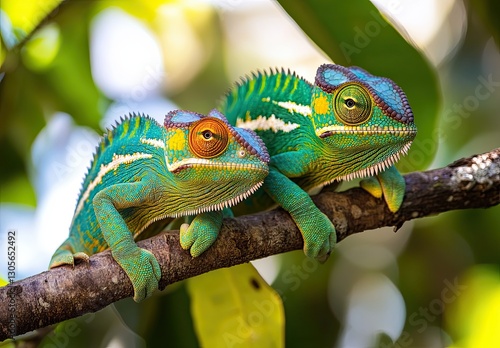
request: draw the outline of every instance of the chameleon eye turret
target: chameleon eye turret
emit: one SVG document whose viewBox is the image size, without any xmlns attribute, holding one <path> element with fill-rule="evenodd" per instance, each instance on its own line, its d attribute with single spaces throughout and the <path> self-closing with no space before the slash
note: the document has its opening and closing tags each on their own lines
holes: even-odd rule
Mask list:
<svg viewBox="0 0 500 348">
<path fill-rule="evenodd" d="M 339 88 L 335 93 L 333 101 L 333 109 L 336 116 L 346 125 L 357 125 L 366 122 L 370 117 L 372 113 L 372 100 L 369 95 L 364 86 L 354 83 L 347 83 Z"/>
<path fill-rule="evenodd" d="M 212 158 L 218 156 L 224 152 L 228 145 L 229 130 L 227 126 L 219 119 L 211 117 L 207 117 L 196 122 L 189 128 L 189 146 L 192 152 L 201 158 Z"/>
</svg>

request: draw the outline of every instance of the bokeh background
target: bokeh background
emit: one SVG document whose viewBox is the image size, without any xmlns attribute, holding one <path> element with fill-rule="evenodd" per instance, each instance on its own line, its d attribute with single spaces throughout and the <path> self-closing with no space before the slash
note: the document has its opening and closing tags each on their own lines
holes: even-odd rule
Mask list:
<svg viewBox="0 0 500 348">
<path fill-rule="evenodd" d="M 399 166 L 404 171 L 441 167 L 462 157 L 484 152 L 500 146 L 500 6 L 494 1 L 437 0 L 413 1 L 405 0 L 278 2 L 267 0 L 159 1 L 44 1 L 1 0 L 0 31 L 2 42 L 0 77 L 0 255 L 0 277 L 6 278 L 7 231 L 17 231 L 17 280 L 44 271 L 54 250 L 66 238 L 83 177 L 101 133 L 121 116 L 133 111 L 145 112 L 161 122 L 167 112 L 178 107 L 206 114 L 235 80 L 254 71 L 278 67 L 292 70 L 312 82 L 318 65 L 328 62 L 361 66 L 375 74 L 390 77 L 407 91 L 420 132 L 410 154 Z M 484 210 L 455 211 L 406 223 L 396 234 L 390 228 L 354 235 L 341 242 L 328 262 L 322 266 L 304 257 L 301 250 L 254 262 L 268 282 L 282 295 L 286 316 L 286 345 L 290 347 L 465 347 L 491 347 L 500 342 L 500 206 Z M 42 341 L 40 346 L 98 347 L 197 346 L 185 284 L 178 283 L 138 305 L 128 298 L 99 312 L 62 324 Z M 342 184 L 341 189 L 353 186 L 355 182 Z"/>
</svg>

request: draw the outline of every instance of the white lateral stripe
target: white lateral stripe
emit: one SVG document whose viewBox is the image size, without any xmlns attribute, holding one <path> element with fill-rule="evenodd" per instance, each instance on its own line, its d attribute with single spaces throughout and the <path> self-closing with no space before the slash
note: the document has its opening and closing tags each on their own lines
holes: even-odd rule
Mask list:
<svg viewBox="0 0 500 348">
<path fill-rule="evenodd" d="M 268 118 L 260 115 L 256 119 L 244 121 L 243 119 L 238 118 L 236 122 L 236 126 L 242 128 L 253 130 L 260 130 L 262 131 L 271 130 L 275 133 L 282 131 L 287 133 L 301 126 L 295 123 L 288 122 L 286 123 L 282 120 L 278 118 L 273 114 Z"/>
<path fill-rule="evenodd" d="M 186 158 L 176 162 L 172 164 L 167 163 L 167 169 L 171 172 L 175 171 L 180 167 L 184 165 L 195 165 L 197 166 L 204 165 L 224 169 L 239 169 L 243 170 L 248 169 L 259 169 L 259 166 L 250 163 L 248 164 L 242 164 L 227 162 L 217 162 L 212 159 L 204 159 L 193 157 L 195 158 Z"/>
<path fill-rule="evenodd" d="M 128 164 L 140 159 L 152 158 L 152 154 L 142 153 L 137 152 L 133 154 L 119 155 L 114 154 L 111 162 L 106 165 L 102 164 L 99 171 L 97 175 L 94 179 L 88 186 L 85 191 L 82 195 L 78 204 L 75 212 L 75 216 L 80 212 L 83 207 L 84 203 L 88 198 L 93 189 L 101 182 L 103 177 L 108 173 L 113 170 L 117 169 L 121 164 Z"/>
<path fill-rule="evenodd" d="M 175 171 L 177 169 L 181 166 L 185 165 L 198 164 L 203 164 L 212 165 L 213 163 L 214 162 L 208 159 L 194 158 L 185 158 L 172 164 L 169 163 L 167 157 L 167 169 L 171 172 Z"/>
<path fill-rule="evenodd" d="M 164 141 L 157 139 L 142 138 L 140 139 L 141 143 L 147 144 L 155 147 L 164 149 L 165 148 L 165 144 Z"/>
<path fill-rule="evenodd" d="M 272 101 L 273 103 L 274 104 L 279 106 L 291 112 L 299 113 L 300 114 L 307 117 L 311 115 L 311 109 L 309 105 L 304 105 L 298 104 L 294 102 L 289 101 L 285 102 L 280 102 Z"/>
</svg>

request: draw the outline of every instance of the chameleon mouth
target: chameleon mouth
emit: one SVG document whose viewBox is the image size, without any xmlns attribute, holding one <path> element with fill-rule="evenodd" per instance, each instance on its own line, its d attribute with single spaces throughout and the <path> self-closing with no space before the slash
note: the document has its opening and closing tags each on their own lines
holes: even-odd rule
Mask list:
<svg viewBox="0 0 500 348">
<path fill-rule="evenodd" d="M 172 164 L 167 163 L 167 167 L 169 171 L 175 174 L 180 172 L 185 169 L 192 168 L 204 168 L 202 167 L 218 168 L 226 170 L 259 170 L 264 172 L 268 170 L 266 165 L 253 164 L 253 163 L 246 164 L 230 163 L 219 164 L 205 159 L 195 158 L 187 158 Z"/>
<path fill-rule="evenodd" d="M 398 136 L 415 136 L 417 132 L 416 128 L 400 128 L 389 126 L 391 127 L 383 127 L 376 126 L 368 127 L 335 125 L 333 126 L 329 126 L 316 130 L 316 134 L 321 138 L 325 138 L 331 136 L 335 134 L 355 134 L 359 135 L 388 134 Z"/>
<path fill-rule="evenodd" d="M 340 176 L 336 178 L 323 183 L 323 185 L 327 185 L 332 183 L 336 181 L 347 181 L 352 180 L 358 178 L 363 178 L 376 175 L 391 166 L 399 160 L 401 156 L 406 155 L 410 148 L 412 142 L 410 141 L 405 143 L 399 151 L 391 155 L 386 159 L 371 166 Z"/>
</svg>

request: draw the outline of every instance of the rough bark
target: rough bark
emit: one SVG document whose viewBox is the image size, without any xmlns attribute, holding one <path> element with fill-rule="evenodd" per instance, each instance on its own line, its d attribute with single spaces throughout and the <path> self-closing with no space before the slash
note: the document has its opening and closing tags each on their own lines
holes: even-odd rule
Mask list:
<svg viewBox="0 0 500 348">
<path fill-rule="evenodd" d="M 406 221 L 457 209 L 487 208 L 500 203 L 500 148 L 487 153 L 459 160 L 446 167 L 429 171 L 412 173 L 405 176 L 407 186 L 405 200 L 400 210 L 395 214 L 391 213 L 382 200 L 375 198 L 358 188 L 339 193 L 326 190 L 313 198 L 315 203 L 335 224 L 339 241 L 352 234 L 385 226 L 400 226 Z M 97 311 L 112 303 L 124 298 L 133 296 L 133 287 L 124 272 L 112 258 L 109 250 L 90 257 L 90 263 L 77 264 L 74 268 L 62 267 L 50 270 L 19 281 L 0 289 L 0 340 L 91 312 Z M 289 215 L 280 208 L 268 212 L 226 220 L 215 244 L 201 256 L 195 259 L 180 247 L 178 233 L 170 231 L 140 242 L 140 246 L 153 252 L 161 265 L 162 273 L 159 289 L 163 289 L 169 284 L 216 269 L 239 264 L 272 255 L 302 248 L 303 244 L 301 235 Z"/>
</svg>

